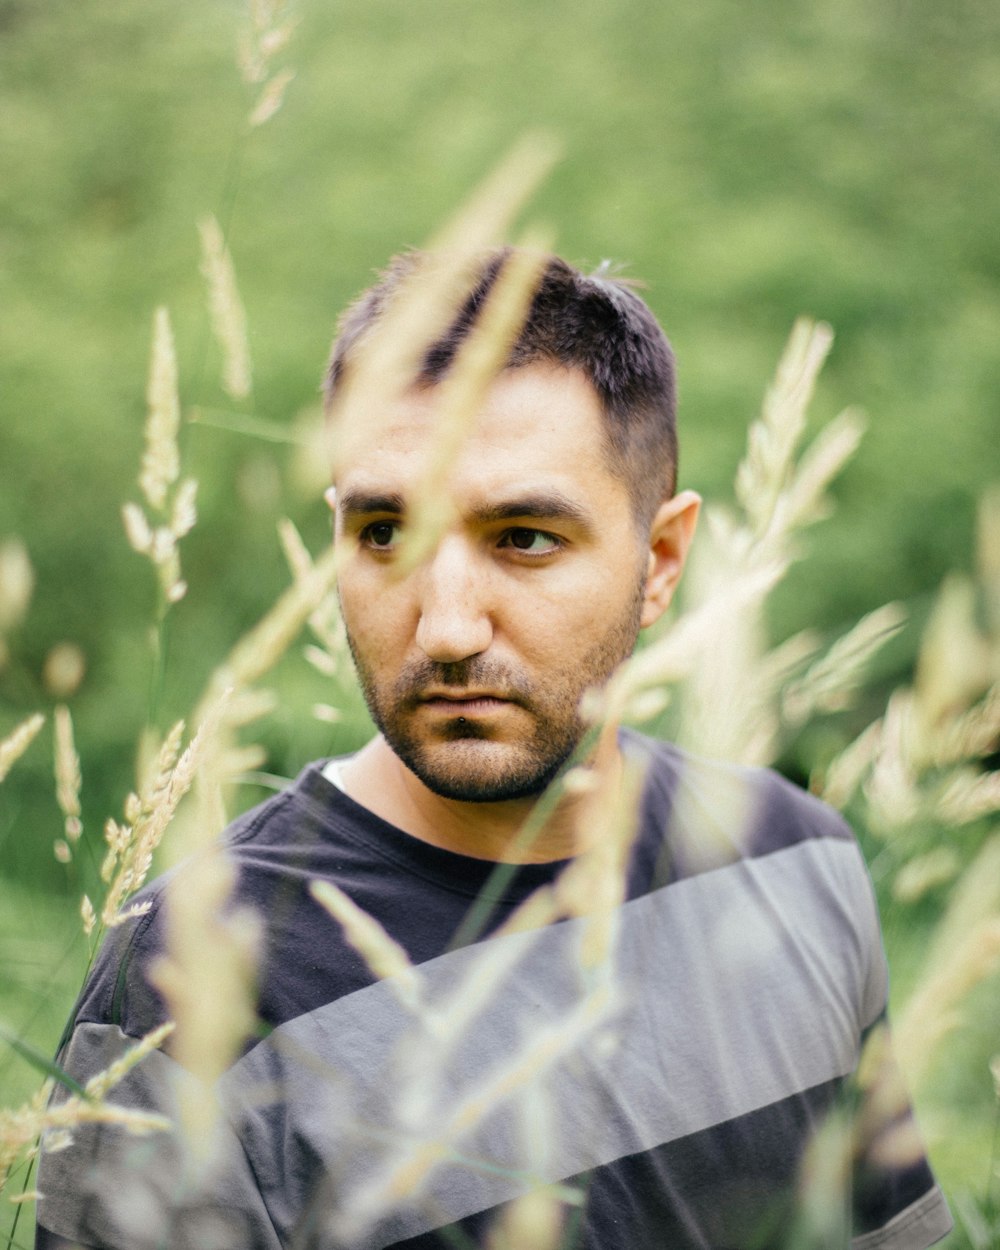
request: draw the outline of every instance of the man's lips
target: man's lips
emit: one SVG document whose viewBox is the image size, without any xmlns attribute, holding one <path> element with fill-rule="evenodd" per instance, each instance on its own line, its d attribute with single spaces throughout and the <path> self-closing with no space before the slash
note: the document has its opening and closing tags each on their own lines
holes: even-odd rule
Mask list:
<svg viewBox="0 0 1000 1250">
<path fill-rule="evenodd" d="M 447 714 L 463 716 L 480 715 L 496 712 L 513 704 L 512 700 L 492 692 L 437 690 L 420 695 L 419 704 L 433 710 Z"/>
</svg>

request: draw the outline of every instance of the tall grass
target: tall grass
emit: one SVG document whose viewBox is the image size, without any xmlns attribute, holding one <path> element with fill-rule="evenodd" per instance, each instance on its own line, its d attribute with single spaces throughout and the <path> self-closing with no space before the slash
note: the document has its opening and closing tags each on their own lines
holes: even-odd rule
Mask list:
<svg viewBox="0 0 1000 1250">
<path fill-rule="evenodd" d="M 658 722 L 670 700 L 679 705 L 677 736 L 698 750 L 743 762 L 768 763 L 811 718 L 842 710 L 865 684 L 868 662 L 905 623 L 900 605 L 885 605 L 834 641 L 804 634 L 772 646 L 767 635 L 766 599 L 802 551 L 802 531 L 830 511 L 828 487 L 861 440 L 860 418 L 848 412 L 825 427 L 802 452 L 810 396 L 833 337 L 827 326 L 796 324 L 737 473 L 734 507 L 709 509 L 707 537 L 695 552 L 687 605 L 586 704 L 594 759 L 574 762 L 539 805 L 522 837 L 529 840 L 558 805 L 570 803 L 584 825 L 599 819 L 610 834 L 584 852 L 554 885 L 527 900 L 503 930 L 527 935 L 564 916 L 584 921 L 579 970 L 587 993 L 558 1025 L 538 1030 L 476 1094 L 443 1111 L 426 1076 L 444 1066 L 522 947 L 488 943 L 444 1002 L 431 998 L 421 973 L 376 922 L 330 884 L 316 882 L 314 894 L 378 978 L 388 978 L 414 1025 L 397 1092 L 399 1140 L 337 1214 L 341 1234 L 349 1238 L 425 1179 L 471 1127 L 517 1090 L 530 1085 L 606 1021 L 616 1002 L 610 960 L 634 821 L 639 778 L 618 775 L 615 753 L 601 751 L 620 723 Z M 98 886 L 80 894 L 80 930 L 90 960 L 103 932 L 135 914 L 129 900 L 146 880 L 161 842 L 183 866 L 168 891 L 168 951 L 155 975 L 173 1016 L 172 1026 L 138 1042 L 127 1058 L 81 1087 L 14 1035 L 7 1038 L 44 1081 L 35 1097 L 0 1114 L 0 1190 L 20 1207 L 30 1208 L 32 1164 L 41 1136 L 53 1150 L 78 1126 L 97 1120 L 140 1134 L 164 1128 L 161 1118 L 116 1106 L 114 1086 L 155 1047 L 166 1044 L 195 1080 L 179 1114 L 194 1152 L 207 1150 L 215 1107 L 212 1089 L 255 1026 L 253 977 L 261 918 L 229 908 L 233 872 L 218 842 L 237 779 L 265 762 L 245 732 L 273 703 L 259 684 L 309 627 L 306 659 L 329 680 L 346 681 L 345 647 L 333 596 L 337 556 L 331 549 L 313 557 L 288 521 L 279 524 L 293 582 L 269 613 L 219 662 L 191 714 L 160 739 L 154 731 L 166 673 L 163 634 L 168 613 L 185 597 L 180 544 L 196 523 L 196 484 L 182 474 L 182 411 L 169 315 L 161 308 L 154 317 L 145 447 L 137 483 L 144 503 L 124 505 L 126 540 L 151 563 L 157 585 L 149 729 L 139 747 L 140 777 L 104 830 Z M 1000 964 L 1000 845 L 985 823 L 1000 804 L 1000 777 L 985 766 L 1000 733 L 1000 527 L 996 499 L 983 502 L 978 584 L 955 579 L 942 588 L 912 687 L 894 692 L 884 714 L 833 759 L 817 762 L 813 787 L 860 819 L 877 844 L 892 897 L 901 908 L 936 900 L 927 958 L 898 1017 L 895 1049 L 918 1095 L 972 993 Z M 332 417 L 330 458 L 335 463 L 348 428 L 342 413 L 378 415 L 407 386 L 424 348 L 449 319 L 467 287 L 472 261 L 482 247 L 500 239 L 553 158 L 549 144 L 533 140 L 515 151 L 434 243 L 438 263 L 426 269 L 368 345 Z M 449 382 L 435 459 L 416 503 L 401 571 L 426 559 L 450 518 L 441 505 L 449 470 L 528 303 L 538 268 L 528 250 L 508 268 Z M 237 398 L 251 391 L 252 366 L 235 274 L 220 225 L 207 218 L 201 229 L 212 325 L 222 353 L 222 390 Z M 259 3 L 243 52 L 244 73 L 256 92 L 249 124 L 262 125 L 279 105 L 291 73 L 272 66 L 291 32 L 278 5 Z M 544 1250 L 560 1243 L 563 1210 L 577 1195 L 539 1184 L 511 1207 L 493 1233 L 493 1249 Z M 67 863 L 98 840 L 80 825 L 80 769 L 70 713 L 60 706 L 54 718 L 54 786 L 63 823 L 54 854 Z M 30 597 L 33 574 L 19 541 L 0 547 L 0 665 Z M 957 1207 L 968 1244 L 981 1247 L 1000 1237 L 992 1159 L 982 1161 L 987 1184 L 968 1188 Z M 822 1209 L 842 1143 L 818 1141 L 804 1178 L 803 1210 Z M 35 714 L 0 741 L 0 782 L 44 728 Z M 27 1243 L 26 1225 L 13 1222 L 7 1244 Z M 342 709 L 324 703 L 317 714 L 331 721 Z"/>
</svg>

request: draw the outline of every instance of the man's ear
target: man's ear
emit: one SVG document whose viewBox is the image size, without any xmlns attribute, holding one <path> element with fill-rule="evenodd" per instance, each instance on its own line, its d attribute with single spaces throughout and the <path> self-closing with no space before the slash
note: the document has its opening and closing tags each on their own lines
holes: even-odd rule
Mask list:
<svg viewBox="0 0 1000 1250">
<path fill-rule="evenodd" d="M 685 490 L 662 503 L 653 518 L 650 528 L 648 568 L 640 626 L 645 629 L 655 623 L 669 606 L 680 578 L 695 529 L 701 503 L 701 497 L 694 491 Z"/>
</svg>

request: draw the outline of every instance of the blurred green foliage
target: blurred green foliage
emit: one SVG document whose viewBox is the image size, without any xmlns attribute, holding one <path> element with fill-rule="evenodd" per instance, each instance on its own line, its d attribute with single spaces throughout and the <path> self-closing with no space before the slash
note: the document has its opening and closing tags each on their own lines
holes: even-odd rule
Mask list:
<svg viewBox="0 0 1000 1250">
<path fill-rule="evenodd" d="M 338 311 L 394 250 L 424 241 L 514 140 L 530 128 L 551 131 L 566 153 L 528 215 L 553 227 L 559 251 L 585 265 L 610 256 L 647 283 L 646 295 L 676 343 L 682 384 L 682 480 L 712 498 L 727 498 L 745 432 L 793 319 L 801 311 L 829 320 L 839 336 L 814 409 L 818 420 L 851 403 L 867 410 L 871 427 L 860 454 L 836 484 L 837 515 L 814 533 L 810 556 L 776 597 L 776 636 L 807 626 L 836 631 L 888 598 L 904 599 L 918 624 L 943 574 L 970 561 L 975 497 L 996 476 L 1000 244 L 995 215 L 1000 190 L 1000 9 L 984 0 L 928 0 L 665 4 L 657 0 L 513 0 L 501 6 L 458 0 L 298 1 L 298 29 L 278 61 L 297 72 L 280 113 L 256 131 L 245 125 L 253 95 L 240 81 L 234 49 L 248 12 L 234 0 L 0 0 L 0 258 L 5 276 L 0 338 L 0 537 L 22 536 L 38 575 L 34 600 L 0 677 L 0 733 L 53 699 L 40 679 L 46 653 L 64 639 L 83 647 L 88 673 L 72 704 L 83 761 L 84 823 L 93 842 L 130 785 L 135 741 L 147 717 L 152 665 L 148 634 L 155 594 L 150 567 L 124 543 L 119 507 L 136 493 L 152 309 L 166 302 L 177 330 L 183 410 L 203 416 L 184 430 L 185 471 L 200 479 L 200 522 L 181 549 L 189 596 L 172 612 L 161 725 L 188 711 L 212 666 L 288 581 L 273 522 L 288 513 L 316 550 L 328 535 L 320 462 L 294 444 L 316 414 L 319 379 Z M 78 896 L 50 849 L 59 829 L 45 742 L 37 742 L 0 795 L 0 855 L 12 900 L 4 930 L 52 935 L 60 899 Z M 253 399 L 237 406 L 222 396 L 200 278 L 196 221 L 214 211 L 227 232 L 249 317 L 255 374 Z M 366 729 L 355 698 L 336 732 L 309 717 L 310 702 L 334 698 L 297 656 L 282 673 L 283 704 L 267 731 L 273 772 L 289 775 L 312 756 L 357 741 Z M 5 991 L 18 1008 L 37 971 L 53 987 L 62 977 L 6 947 Z M 219 411 L 254 418 L 288 433 L 284 444 L 210 425 Z M 905 678 L 917 643 L 914 628 L 882 664 L 882 690 Z M 813 748 L 831 751 L 850 733 L 851 722 L 812 737 L 788 762 L 801 773 Z"/>
</svg>

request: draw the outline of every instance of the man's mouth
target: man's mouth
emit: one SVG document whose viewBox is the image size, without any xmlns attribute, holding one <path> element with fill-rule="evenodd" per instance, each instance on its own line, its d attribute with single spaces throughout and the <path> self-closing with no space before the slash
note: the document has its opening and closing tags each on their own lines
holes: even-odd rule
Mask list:
<svg viewBox="0 0 1000 1250">
<path fill-rule="evenodd" d="M 512 700 L 491 692 L 442 690 L 433 690 L 420 696 L 420 705 L 440 715 L 466 717 L 490 715 L 512 705 Z"/>
</svg>

